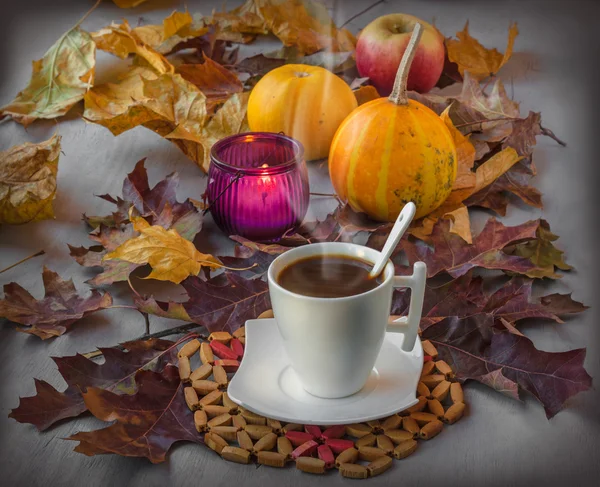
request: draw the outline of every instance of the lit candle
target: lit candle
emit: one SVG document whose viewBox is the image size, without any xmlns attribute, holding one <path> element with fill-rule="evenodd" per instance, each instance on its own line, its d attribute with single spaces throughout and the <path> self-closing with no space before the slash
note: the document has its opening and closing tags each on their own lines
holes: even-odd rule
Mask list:
<svg viewBox="0 0 600 487">
<path fill-rule="evenodd" d="M 209 180 L 206 194 L 211 213 L 217 225 L 228 235 L 239 235 L 255 241 L 273 241 L 294 230 L 300 225 L 307 211 L 309 196 L 308 176 L 301 143 L 291 138 L 280 134 L 256 132 L 258 133 L 232 135 L 217 142 L 211 150 L 211 165 L 209 171 Z"/>
</svg>

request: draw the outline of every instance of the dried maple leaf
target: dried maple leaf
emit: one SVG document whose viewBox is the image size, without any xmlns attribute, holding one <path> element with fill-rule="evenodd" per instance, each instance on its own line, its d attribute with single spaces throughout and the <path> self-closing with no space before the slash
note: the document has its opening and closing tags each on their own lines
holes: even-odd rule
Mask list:
<svg viewBox="0 0 600 487">
<path fill-rule="evenodd" d="M 209 254 L 200 253 L 196 248 L 193 243 L 185 239 L 173 229 L 165 230 L 161 225 L 151 225 L 141 217 L 134 217 L 132 221 L 134 229 L 141 234 L 136 237 L 128 240 L 104 257 L 102 261 L 115 260 L 129 262 L 142 265 L 149 264 L 153 270 L 147 278 L 161 280 L 167 280 L 178 284 L 187 277 L 197 275 L 203 266 L 215 269 L 222 265 L 218 260 Z"/>
<path fill-rule="evenodd" d="M 38 430 L 43 431 L 60 420 L 78 416 L 87 410 L 82 394 L 88 387 L 96 387 L 110 392 L 132 395 L 138 390 L 134 379 L 135 373 L 142 370 L 162 371 L 167 364 L 175 362 L 177 353 L 176 343 L 164 340 L 152 339 L 140 341 L 130 342 L 123 344 L 127 351 L 115 347 L 99 349 L 104 357 L 104 362 L 99 364 L 79 354 L 65 357 L 52 357 L 68 387 L 63 392 L 59 392 L 45 381 L 35 380 L 36 396 L 21 398 L 18 407 L 12 410 L 9 416 L 19 422 L 33 424 Z"/>
<path fill-rule="evenodd" d="M 272 262 L 279 254 L 276 252 L 266 252 L 258 250 L 254 250 L 244 245 L 237 245 L 234 251 L 236 256 L 219 256 L 218 259 L 225 265 L 231 268 L 243 269 L 236 273 L 245 278 L 250 278 L 263 276 L 267 272 L 269 267 Z"/>
<path fill-rule="evenodd" d="M 123 8 L 132 8 L 137 6 L 147 1 L 148 0 L 113 0 L 113 1 L 118 7 Z"/>
<path fill-rule="evenodd" d="M 153 463 L 163 462 L 168 451 L 175 442 L 184 441 L 202 443 L 201 435 L 194 428 L 193 413 L 186 404 L 183 392 L 183 386 L 176 367 L 169 365 L 160 373 L 143 370 L 136 373 L 135 380 L 138 391 L 132 395 L 121 395 L 91 386 L 83 395 L 88 410 L 97 418 L 103 421 L 115 423 L 105 428 L 90 432 L 79 432 L 68 439 L 81 442 L 74 450 L 89 456 L 105 453 L 115 453 L 123 456 L 146 457 Z"/>
<path fill-rule="evenodd" d="M 61 137 L 56 135 L 47 141 L 37 144 L 27 143 L 15 146 L 6 151 L 0 152 L 0 224 L 20 224 L 35 221 L 54 218 L 52 203 L 55 197 L 57 185 L 56 181 L 60 148 Z"/>
<path fill-rule="evenodd" d="M 224 277 L 220 276 L 205 281 L 197 277 L 190 277 L 181 283 L 190 299 L 182 304 L 192 321 L 203 325 L 211 332 L 217 330 L 234 331 L 241 326 L 249 319 L 254 319 L 271 307 L 267 283 L 259 279 L 245 279 L 240 276 L 227 272 Z"/>
<path fill-rule="evenodd" d="M 135 54 L 145 60 L 158 74 L 173 73 L 175 69 L 164 56 L 146 44 L 139 38 L 126 20 L 121 24 L 112 23 L 111 25 L 93 33 L 91 35 L 98 49 L 111 53 L 123 59 L 127 58 L 130 54 Z"/>
<path fill-rule="evenodd" d="M 243 86 L 235 74 L 209 58 L 203 53 L 204 62 L 201 64 L 184 64 L 177 67 L 177 72 L 185 79 L 199 88 L 207 98 L 207 103 L 213 107 L 208 110 L 212 112 L 215 105 L 222 103 L 232 95 L 243 91 Z"/>
<path fill-rule="evenodd" d="M 470 269 L 476 267 L 514 272 L 525 275 L 538 267 L 528 258 L 506 253 L 503 249 L 511 245 L 527 241 L 535 241 L 537 237 L 537 230 L 542 225 L 541 220 L 530 221 L 513 227 L 507 227 L 492 217 L 487 223 L 479 235 L 473 239 L 473 245 L 466 245 L 462 238 L 457 235 L 450 233 L 450 221 L 443 219 L 438 221 L 434 226 L 430 237 L 427 242 L 407 240 L 404 245 L 404 249 L 411 264 L 417 261 L 423 261 L 427 264 L 428 278 L 445 271 L 455 278 L 464 274 Z"/>
<path fill-rule="evenodd" d="M 495 49 L 488 49 L 483 46 L 474 38 L 468 32 L 469 22 L 467 21 L 463 30 L 455 35 L 459 40 L 451 39 L 446 39 L 446 46 L 449 61 L 456 64 L 461 75 L 467 70 L 473 77 L 479 80 L 496 74 L 512 55 L 515 38 L 518 34 L 517 24 L 513 23 L 509 28 L 507 47 L 504 55 Z"/>
<path fill-rule="evenodd" d="M 94 79 L 96 45 L 88 33 L 76 26 L 63 34 L 41 59 L 33 62 L 32 75 L 28 86 L 18 94 L 12 102 L 0 109 L 0 116 L 10 116 L 17 122 L 27 126 L 37 119 L 52 119 L 66 114 L 74 104 L 82 100 L 85 94 L 92 86 Z"/>
<path fill-rule="evenodd" d="M 359 87 L 357 90 L 354 90 L 354 94 L 357 100 L 359 106 L 370 101 L 380 98 L 380 96 L 375 87 L 370 85 L 369 85 Z"/>
<path fill-rule="evenodd" d="M 533 344 L 527 337 L 508 332 L 498 332 L 493 328 L 494 318 L 487 313 L 464 318 L 451 317 L 434 324 L 423 331 L 422 338 L 430 340 L 438 350 L 441 359 L 445 360 L 455 371 L 458 379 L 462 381 L 472 379 L 490 385 L 490 373 L 499 370 L 503 377 L 501 389 L 513 389 L 517 386 L 531 393 L 544 405 L 546 415 L 550 418 L 560 411 L 568 398 L 591 387 L 592 380 L 583 367 L 585 349 L 554 353 L 537 350 Z"/>
<path fill-rule="evenodd" d="M 35 335 L 43 339 L 59 336 L 67 332 L 71 325 L 90 313 L 110 307 L 112 303 L 112 297 L 107 293 L 101 293 L 93 289 L 89 297 L 83 298 L 77 292 L 72 280 L 65 281 L 56 273 L 44 267 L 42 275 L 45 291 L 44 299 L 37 300 L 27 291 L 19 285 L 13 282 L 4 286 L 4 299 L 0 300 L 0 316 L 19 324 L 27 326 L 29 328 L 17 328 L 18 331 Z"/>
<path fill-rule="evenodd" d="M 174 302 L 162 303 L 157 302 L 153 297 L 144 297 L 134 296 L 134 303 L 140 312 L 170 319 L 175 319 L 189 322 L 191 320 L 181 303 Z"/>
</svg>

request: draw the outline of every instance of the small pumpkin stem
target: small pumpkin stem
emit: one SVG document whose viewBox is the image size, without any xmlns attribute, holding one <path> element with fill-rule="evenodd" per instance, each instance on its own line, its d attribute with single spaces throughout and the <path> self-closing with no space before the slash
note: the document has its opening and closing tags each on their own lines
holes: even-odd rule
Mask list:
<svg viewBox="0 0 600 487">
<path fill-rule="evenodd" d="M 408 105 L 407 86 L 407 81 L 411 65 L 416 52 L 417 48 L 422 32 L 422 27 L 420 23 L 416 23 L 413 30 L 410 40 L 401 60 L 396 76 L 392 92 L 388 98 L 392 102 L 398 105 Z"/>
</svg>

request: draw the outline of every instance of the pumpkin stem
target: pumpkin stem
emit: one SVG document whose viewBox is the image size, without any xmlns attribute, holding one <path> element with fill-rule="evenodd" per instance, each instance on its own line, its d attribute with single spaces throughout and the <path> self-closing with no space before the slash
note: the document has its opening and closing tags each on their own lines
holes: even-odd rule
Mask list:
<svg viewBox="0 0 600 487">
<path fill-rule="evenodd" d="M 422 27 L 420 23 L 416 23 L 413 30 L 412 35 L 401 60 L 396 76 L 392 92 L 388 98 L 389 100 L 397 105 L 408 105 L 407 86 L 407 80 L 410 69 L 422 32 Z"/>
</svg>

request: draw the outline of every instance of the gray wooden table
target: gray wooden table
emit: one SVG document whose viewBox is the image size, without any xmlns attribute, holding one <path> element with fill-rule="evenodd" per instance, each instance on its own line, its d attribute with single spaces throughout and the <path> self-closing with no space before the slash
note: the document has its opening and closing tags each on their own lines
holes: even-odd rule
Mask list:
<svg viewBox="0 0 600 487">
<path fill-rule="evenodd" d="M 597 192 L 592 186 L 598 161 L 594 151 L 597 124 L 592 102 L 597 76 L 598 49 L 597 30 L 598 11 L 591 2 L 433 0 L 411 1 L 389 0 L 352 22 L 349 27 L 355 32 L 377 16 L 400 10 L 434 22 L 447 36 L 461 29 L 468 17 L 472 34 L 489 45 L 504 49 L 509 21 L 518 20 L 520 33 L 512 60 L 501 72 L 508 89 L 521 104 L 522 113 L 541 110 L 544 124 L 570 144 L 565 150 L 548 138 L 540 138 L 534 156 L 540 173 L 534 180 L 545 196 L 545 208 L 541 211 L 519 205 L 511 206 L 505 221 L 512 224 L 541 216 L 549 221 L 575 270 L 560 281 L 538 287 L 538 292 L 573 290 L 574 298 L 595 307 L 562 325 L 532 322 L 523 329 L 543 350 L 556 351 L 588 346 L 586 368 L 597 379 L 600 371 L 598 308 L 594 289 L 598 290 L 594 239 L 598 239 Z M 47 341 L 15 332 L 11 324 L 0 323 L 0 485 L 24 485 L 149 486 L 170 484 L 216 486 L 255 485 L 339 485 L 349 482 L 334 474 L 316 478 L 295 471 L 247 467 L 226 462 L 199 445 L 181 444 L 173 449 L 166 464 L 154 465 L 144 459 L 123 458 L 112 455 L 89 458 L 73 452 L 74 443 L 61 439 L 102 425 L 90 417 L 61 423 L 43 434 L 6 417 L 20 397 L 34 394 L 33 377 L 41 378 L 62 389 L 63 385 L 50 356 L 70 355 L 117 343 L 141 335 L 144 326 L 138 312 L 120 309 L 102 312 L 80 323 L 65 337 Z M 529 398 L 520 404 L 476 384 L 465 388 L 470 410 L 468 416 L 406 460 L 396 463 L 393 471 L 368 482 L 372 485 L 394 485 L 404 481 L 413 486 L 458 485 L 598 485 L 600 440 L 599 392 L 591 391 L 575 397 L 553 420 L 547 421 L 541 406 Z M 80 284 L 92 275 L 70 258 L 66 244 L 89 245 L 80 213 L 103 214 L 109 206 L 93 194 L 119 194 L 123 178 L 140 158 L 146 157 L 152 183 L 175 170 L 181 175 L 180 198 L 201 196 L 206 178 L 172 144 L 141 127 L 115 138 L 103 127 L 84 123 L 74 112 L 59 123 L 43 122 L 33 124 L 27 131 L 11 121 L 0 124 L 0 146 L 3 150 L 26 141 L 43 141 L 57 131 L 63 136 L 55 220 L 0 229 L 0 268 L 44 248 L 47 254 L 1 275 L 0 284 L 15 281 L 39 294 L 42 290 L 40 274 L 43 263 Z M 93 1 L 24 1 L 3 7 L 0 17 L 1 47 L 0 103 L 7 103 L 29 80 L 32 59 L 36 59 L 92 5 Z M 83 24 L 90 31 L 125 16 L 132 22 L 159 23 L 179 2 L 152 0 L 145 6 L 125 12 L 107 1 Z M 208 220 L 205 224 L 203 250 L 224 254 L 233 246 Z M 334 16 L 342 22 L 367 6 L 367 1 L 339 1 Z M 98 82 L 103 81 L 122 62 L 101 53 L 97 69 Z M 331 191 L 325 170 L 313 166 L 311 176 L 312 191 Z M 221 2 L 187 0 L 188 9 L 208 13 Z M 323 216 L 332 202 L 313 201 L 310 216 Z M 113 289 L 117 302 L 126 302 L 128 293 L 125 285 Z M 154 331 L 174 325 L 167 320 L 152 319 Z M 243 50 L 251 53 L 263 47 L 263 43 Z M 176 291 L 158 291 L 163 298 Z M 143 281 L 137 282 L 142 291 L 148 291 Z"/>
</svg>

